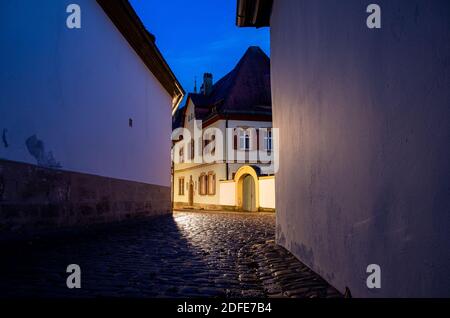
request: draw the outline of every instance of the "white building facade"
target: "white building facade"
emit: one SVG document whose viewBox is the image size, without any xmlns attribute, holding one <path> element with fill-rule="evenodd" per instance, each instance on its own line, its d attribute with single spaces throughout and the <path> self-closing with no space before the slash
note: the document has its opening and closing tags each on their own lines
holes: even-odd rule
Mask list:
<svg viewBox="0 0 450 318">
<path fill-rule="evenodd" d="M 260 151 L 270 154 L 273 150 L 273 144 L 270 96 L 270 86 L 267 81 L 269 74 L 269 59 L 259 47 L 250 47 L 233 70 L 213 86 L 211 74 L 205 74 L 201 93 L 189 93 L 185 108 L 179 109 L 173 120 L 177 121 L 173 128 L 184 128 L 189 131 L 190 141 L 184 135 L 181 141 L 176 142 L 172 150 L 182 159 L 174 164 L 173 193 L 174 208 L 190 208 L 210 210 L 275 211 L 275 200 L 273 156 L 261 160 L 257 157 L 251 161 L 250 153 Z M 221 147 L 222 156 L 217 160 L 206 161 L 202 156 L 208 146 L 215 153 Z M 217 137 L 213 132 L 216 128 L 219 132 Z M 195 154 L 200 155 L 199 160 L 195 160 Z M 243 154 L 242 158 L 238 157 L 237 152 Z M 250 88 L 244 85 L 250 81 Z M 221 143 L 217 142 L 220 134 Z"/>
</svg>

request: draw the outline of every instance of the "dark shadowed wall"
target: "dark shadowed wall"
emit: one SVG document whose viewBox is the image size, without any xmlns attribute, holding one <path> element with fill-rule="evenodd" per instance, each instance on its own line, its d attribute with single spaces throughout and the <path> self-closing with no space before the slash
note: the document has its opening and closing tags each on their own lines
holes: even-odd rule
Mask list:
<svg viewBox="0 0 450 318">
<path fill-rule="evenodd" d="M 71 1 L 6 1 L 0 1 L 0 41 L 2 48 L 0 56 L 0 232 L 33 227 L 40 228 L 118 220 L 130 216 L 170 213 L 170 146 L 172 98 L 97 2 L 93 0 L 80 0 L 76 2 L 81 8 L 81 29 L 69 29 L 65 23 L 69 14 L 65 11 Z"/>
<path fill-rule="evenodd" d="M 280 128 L 280 168 L 276 179 L 277 241 L 342 291 L 347 285 L 355 296 L 450 296 L 450 78 L 450 2 L 443 0 L 387 1 L 275 0 L 271 22 L 272 82 L 274 127 Z M 372 2 L 379 3 L 382 11 L 382 29 L 373 30 L 366 27 L 366 6 Z M 366 269 L 369 264 L 381 265 L 381 289 L 371 290 L 366 287 Z"/>
<path fill-rule="evenodd" d="M 34 165 L 10 161 L 0 160 L 0 239 L 38 233 L 45 233 L 45 231 L 74 226 L 86 226 L 94 224 L 122 221 L 132 218 L 155 216 L 171 213 L 170 194 L 170 188 L 138 182 L 122 180 L 80 173 L 45 168 Z"/>
</svg>

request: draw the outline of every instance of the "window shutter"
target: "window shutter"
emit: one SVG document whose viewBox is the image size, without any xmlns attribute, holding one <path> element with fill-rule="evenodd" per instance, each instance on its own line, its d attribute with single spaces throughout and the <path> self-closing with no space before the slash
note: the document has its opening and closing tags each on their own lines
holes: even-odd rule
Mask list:
<svg viewBox="0 0 450 318">
<path fill-rule="evenodd" d="M 260 136 L 259 129 L 256 129 L 256 133 L 257 145 L 257 149 L 255 150 L 259 150 L 260 145 L 259 136 Z"/>
</svg>

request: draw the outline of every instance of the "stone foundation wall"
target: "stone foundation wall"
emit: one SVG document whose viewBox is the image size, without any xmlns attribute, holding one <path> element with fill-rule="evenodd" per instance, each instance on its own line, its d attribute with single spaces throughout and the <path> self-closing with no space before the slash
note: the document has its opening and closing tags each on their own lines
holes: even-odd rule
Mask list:
<svg viewBox="0 0 450 318">
<path fill-rule="evenodd" d="M 193 209 L 198 210 L 219 211 L 231 211 L 240 212 L 240 210 L 234 206 L 222 205 L 200 204 L 196 203 L 195 202 L 193 206 L 189 206 L 189 204 L 184 202 L 174 202 L 173 207 L 174 205 L 174 209 Z M 259 212 L 275 212 L 275 209 L 267 208 L 263 208 L 259 207 Z"/>
<path fill-rule="evenodd" d="M 0 236 L 10 233 L 16 233 L 82 225 L 120 221 L 129 218 L 153 216 L 171 213 L 170 188 L 166 187 L 73 172 L 49 169 L 22 163 L 0 160 Z"/>
</svg>

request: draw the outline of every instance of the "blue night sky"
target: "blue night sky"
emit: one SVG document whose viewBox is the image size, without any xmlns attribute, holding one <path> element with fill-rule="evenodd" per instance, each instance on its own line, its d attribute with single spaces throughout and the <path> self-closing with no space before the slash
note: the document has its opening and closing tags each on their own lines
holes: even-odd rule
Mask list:
<svg viewBox="0 0 450 318">
<path fill-rule="evenodd" d="M 197 77 L 197 85 L 199 89 L 204 72 L 211 72 L 215 82 L 231 70 L 249 46 L 254 45 L 260 46 L 269 56 L 270 50 L 269 28 L 239 28 L 235 26 L 236 0 L 173 0 L 169 1 L 155 0 L 131 0 L 130 2 L 148 30 L 155 35 L 157 45 L 175 74 L 187 92 L 193 92 L 194 78 Z"/>
</svg>

